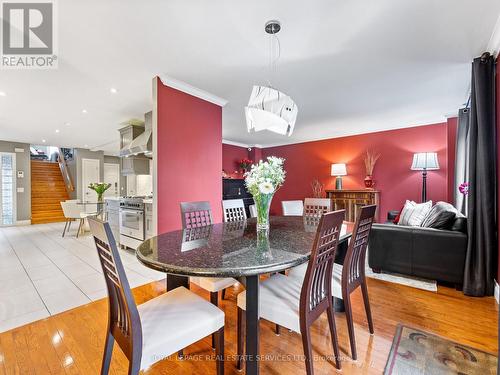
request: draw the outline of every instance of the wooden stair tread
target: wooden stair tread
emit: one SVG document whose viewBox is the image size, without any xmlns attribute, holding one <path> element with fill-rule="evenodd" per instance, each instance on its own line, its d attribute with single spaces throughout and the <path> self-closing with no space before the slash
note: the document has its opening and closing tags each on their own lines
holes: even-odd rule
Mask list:
<svg viewBox="0 0 500 375">
<path fill-rule="evenodd" d="M 32 210 L 31 219 L 32 224 L 36 224 L 66 221 L 60 203 L 70 198 L 66 189 L 66 185 L 59 168 L 59 164 L 55 162 L 31 160 L 31 175 L 32 179 L 31 186 L 31 196 L 32 200 L 31 209 Z"/>
</svg>

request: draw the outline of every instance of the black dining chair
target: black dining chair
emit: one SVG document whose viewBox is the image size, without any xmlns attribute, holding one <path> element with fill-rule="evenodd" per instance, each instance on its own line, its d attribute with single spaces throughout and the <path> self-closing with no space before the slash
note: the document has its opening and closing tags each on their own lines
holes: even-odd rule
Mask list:
<svg viewBox="0 0 500 375">
<path fill-rule="evenodd" d="M 259 289 L 259 314 L 262 318 L 301 334 L 305 358 L 306 372 L 310 375 L 314 374 L 310 326 L 326 311 L 329 324 L 331 338 L 335 356 L 337 369 L 341 368 L 332 297 L 332 274 L 335 254 L 340 236 L 342 223 L 344 219 L 345 211 L 341 210 L 324 214 L 321 217 L 312 248 L 304 279 L 290 278 L 282 274 L 275 274 L 261 282 Z M 246 304 L 246 292 L 244 291 L 238 295 L 237 302 L 238 309 L 237 320 L 238 341 L 237 346 L 238 361 L 237 365 L 238 369 L 242 370 L 244 336 L 243 338 Z"/>
<path fill-rule="evenodd" d="M 220 375 L 224 374 L 224 312 L 215 306 L 184 287 L 179 287 L 137 306 L 134 300 L 114 238 L 109 224 L 96 218 L 88 218 L 92 236 L 93 236 L 107 287 L 109 304 L 108 324 L 101 370 L 101 374 L 108 374 L 115 340 L 129 361 L 129 375 L 135 375 L 153 364 L 214 333 L 216 337 L 216 373 Z"/>
</svg>

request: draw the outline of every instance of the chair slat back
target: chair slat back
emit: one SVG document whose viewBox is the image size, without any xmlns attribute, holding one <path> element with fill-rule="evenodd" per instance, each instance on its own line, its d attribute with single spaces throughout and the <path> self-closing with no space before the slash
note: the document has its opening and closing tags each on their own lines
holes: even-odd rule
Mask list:
<svg viewBox="0 0 500 375">
<path fill-rule="evenodd" d="M 244 203 L 242 199 L 233 199 L 229 200 L 223 200 L 222 203 L 223 208 L 224 220 L 226 222 L 242 221 L 247 219 Z"/>
<path fill-rule="evenodd" d="M 91 232 L 93 236 L 106 283 L 109 300 L 109 315 L 108 328 L 126 356 L 131 360 L 134 346 L 138 350 L 142 350 L 142 332 L 140 319 L 137 308 L 131 292 L 130 288 L 109 223 L 93 217 L 89 217 L 88 219 Z"/>
<path fill-rule="evenodd" d="M 306 198 L 304 204 L 304 216 L 315 217 L 319 217 L 324 214 L 328 212 L 332 211 L 332 203 L 331 199 L 327 198 Z"/>
<path fill-rule="evenodd" d="M 181 214 L 181 218 L 183 229 L 202 227 L 207 226 L 212 224 L 212 219 L 210 203 L 207 201 L 201 201 L 197 202 L 180 202 Z"/>
<path fill-rule="evenodd" d="M 375 205 L 370 205 L 362 207 L 356 222 L 343 265 L 342 286 L 345 289 L 349 292 L 353 290 L 362 283 L 365 277 L 365 263 L 366 253 L 369 237 L 373 222 L 377 206 Z"/>
<path fill-rule="evenodd" d="M 301 316 L 303 313 L 308 321 L 312 321 L 330 306 L 332 293 L 332 273 L 336 250 L 341 232 L 341 228 L 345 215 L 345 210 L 322 214 L 312 249 L 301 292 L 300 304 Z"/>
</svg>

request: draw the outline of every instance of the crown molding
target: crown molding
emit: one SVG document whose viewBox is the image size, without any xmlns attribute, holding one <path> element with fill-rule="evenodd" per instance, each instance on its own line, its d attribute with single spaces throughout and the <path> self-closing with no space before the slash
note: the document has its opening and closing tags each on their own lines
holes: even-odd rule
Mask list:
<svg viewBox="0 0 500 375">
<path fill-rule="evenodd" d="M 493 56 L 497 57 L 500 51 L 500 17 L 499 15 L 496 22 L 486 50 L 490 52 Z"/>
<path fill-rule="evenodd" d="M 241 147 L 246 148 L 250 148 L 251 146 L 247 144 L 242 143 L 228 140 L 224 139 L 222 141 L 223 144 L 226 144 Z"/>
<path fill-rule="evenodd" d="M 161 81 L 164 85 L 186 93 L 217 105 L 223 108 L 228 102 L 228 101 L 215 95 L 201 89 L 195 87 L 187 83 L 173 78 L 165 74 L 162 74 L 158 76 Z"/>
</svg>

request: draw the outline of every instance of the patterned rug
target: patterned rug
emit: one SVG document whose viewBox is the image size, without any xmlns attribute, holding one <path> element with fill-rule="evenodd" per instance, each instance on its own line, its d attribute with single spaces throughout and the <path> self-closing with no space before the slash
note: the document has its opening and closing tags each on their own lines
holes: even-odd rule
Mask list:
<svg viewBox="0 0 500 375">
<path fill-rule="evenodd" d="M 497 357 L 482 351 L 465 346 L 427 332 L 400 325 L 398 325 L 391 350 L 383 375 L 443 375 L 447 374 L 470 375 L 496 375 L 497 363 Z"/>
</svg>

